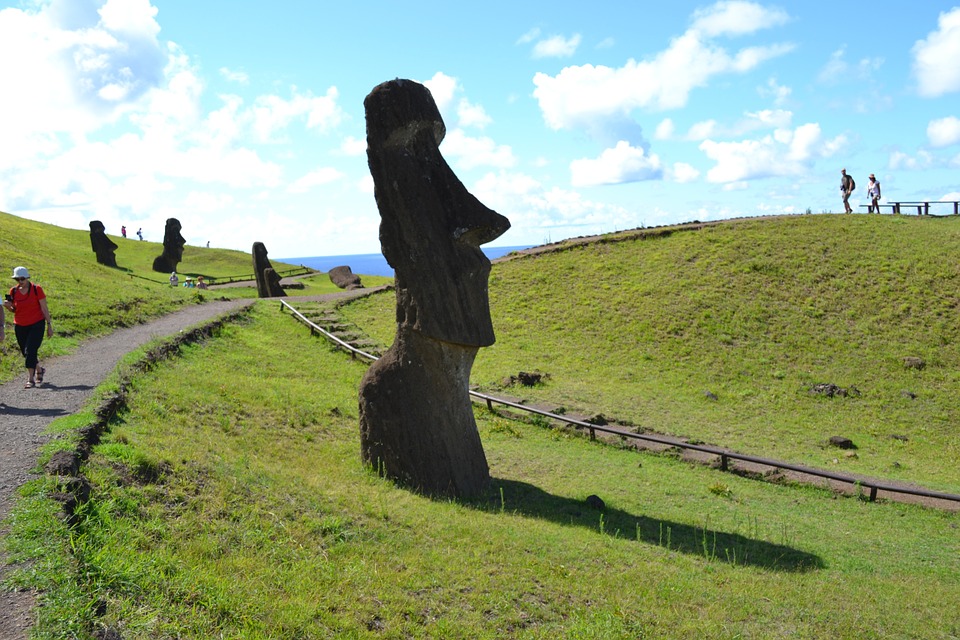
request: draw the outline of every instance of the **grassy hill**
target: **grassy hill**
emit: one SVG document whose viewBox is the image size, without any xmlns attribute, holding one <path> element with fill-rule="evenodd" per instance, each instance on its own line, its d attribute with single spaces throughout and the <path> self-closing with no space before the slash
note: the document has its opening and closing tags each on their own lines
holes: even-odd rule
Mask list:
<svg viewBox="0 0 960 640">
<path fill-rule="evenodd" d="M 692 231 L 652 234 L 616 242 L 613 235 L 603 242 L 496 264 L 490 280 L 490 299 L 498 343 L 479 352 L 472 378 L 482 389 L 518 395 L 549 407 L 560 407 L 768 457 L 922 483 L 956 493 L 960 492 L 960 402 L 956 393 L 960 375 L 960 218 L 819 215 L 729 222 Z M 384 295 L 351 304 L 343 313 L 387 346 L 393 339 L 392 296 Z M 537 388 L 502 388 L 501 379 L 535 369 L 550 376 Z M 857 458 L 845 458 L 824 444 L 833 434 L 848 437 L 858 446 Z M 820 382 L 858 390 L 860 395 L 830 398 L 810 392 Z M 923 359 L 924 369 L 907 368 L 903 361 L 910 356 Z"/>
<path fill-rule="evenodd" d="M 40 352 L 41 358 L 70 352 L 80 340 L 105 334 L 117 328 L 144 322 L 188 304 L 197 304 L 213 297 L 256 297 L 256 287 L 246 287 L 209 290 L 205 293 L 195 289 L 168 287 L 168 275 L 152 272 L 153 260 L 162 253 L 162 244 L 109 235 L 118 247 L 115 253 L 117 269 L 98 264 L 91 247 L 88 231 L 67 229 L 21 218 L 0 212 L 0 283 L 5 291 L 14 283 L 9 278 L 15 266 L 28 266 L 33 282 L 44 287 L 57 333 L 52 339 L 46 339 Z M 215 278 L 253 274 L 251 253 L 232 250 L 203 248 L 186 245 L 178 269 L 181 277 L 202 275 Z M 23 361 L 18 352 L 12 329 L 12 314 L 7 313 L 8 339 L 0 344 L 0 382 L 22 374 Z M 290 290 L 291 295 L 307 295 L 337 291 L 336 287 L 324 275 L 304 279 L 304 290 Z M 279 271 L 299 266 L 271 261 Z M 365 281 L 374 285 L 390 279 L 367 277 Z"/>
<path fill-rule="evenodd" d="M 960 515 L 916 506 L 842 498 L 822 489 L 764 483 L 662 456 L 644 455 L 477 408 L 478 424 L 494 482 L 488 496 L 472 502 L 430 500 L 378 478 L 360 464 L 356 389 L 366 366 L 331 348 L 271 305 L 258 304 L 247 323 L 227 327 L 214 341 L 185 349 L 181 358 L 143 372 L 124 366 L 131 379 L 127 404 L 83 468 L 93 491 L 72 529 L 62 519 L 50 477 L 29 483 L 15 512 L 10 550 L 24 564 L 14 583 L 43 590 L 37 638 L 86 637 L 109 626 L 126 638 L 954 638 L 960 626 L 951 602 L 960 601 Z M 601 413 L 726 444 L 738 437 L 755 437 L 743 446 L 767 447 L 781 442 L 823 453 L 821 425 L 844 431 L 874 411 L 880 435 L 890 427 L 880 421 L 902 396 L 880 400 L 884 376 L 892 376 L 891 390 L 911 381 L 915 406 L 954 410 L 947 392 L 955 342 L 924 352 L 932 331 L 893 330 L 884 319 L 889 298 L 911 306 L 895 323 L 925 328 L 952 292 L 930 274 L 951 278 L 957 221 L 812 216 L 728 225 L 511 261 L 495 266 L 490 291 L 499 343 L 478 358 L 474 379 L 491 389 L 520 369 L 551 373 L 544 385 L 522 393 L 540 402 Z M 342 310 L 387 344 L 392 337 L 393 297 L 378 296 Z M 900 454 L 911 471 L 937 460 L 908 463 L 917 442 L 936 437 L 950 444 L 936 424 L 900 424 L 913 429 Z M 809 396 L 808 381 L 861 386 L 858 399 Z M 54 425 L 63 440 L 94 419 L 92 409 Z M 902 370 L 899 351 L 926 358 L 924 370 Z M 844 465 L 867 463 L 875 456 L 868 439 Z M 589 494 L 602 496 L 607 508 L 598 512 L 584 503 Z M 790 414 L 799 410 L 819 419 L 808 424 Z M 890 365 L 871 374 L 870 362 Z M 873 307 L 873 324 L 861 317 Z M 114 379 L 100 393 L 118 389 Z"/>
</svg>

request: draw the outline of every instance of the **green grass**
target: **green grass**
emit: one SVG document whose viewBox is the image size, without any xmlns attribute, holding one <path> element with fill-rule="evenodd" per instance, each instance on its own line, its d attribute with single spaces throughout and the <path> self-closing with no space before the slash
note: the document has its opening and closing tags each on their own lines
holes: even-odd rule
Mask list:
<svg viewBox="0 0 960 640">
<path fill-rule="evenodd" d="M 332 349 L 267 303 L 260 302 L 250 323 L 226 328 L 217 340 L 188 348 L 181 359 L 132 378 L 130 402 L 85 466 L 95 491 L 76 529 L 68 533 L 44 507 L 45 480 L 32 482 L 16 511 L 16 556 L 42 559 L 17 580 L 45 587 L 36 638 L 84 637 L 95 625 L 115 626 L 125 638 L 655 638 L 952 638 L 960 632 L 952 603 L 960 600 L 959 516 L 918 507 L 839 498 L 823 490 L 761 483 L 661 456 L 643 455 L 477 409 L 478 423 L 495 482 L 486 498 L 467 503 L 425 499 L 378 478 L 360 465 L 356 391 L 365 366 Z M 608 508 L 603 514 L 583 505 L 587 494 L 601 495 Z"/>
<path fill-rule="evenodd" d="M 0 212 L 0 253 L 4 261 L 0 266 L 0 281 L 6 292 L 13 283 L 9 277 L 15 266 L 24 265 L 30 270 L 32 281 L 45 289 L 56 333 L 54 337 L 45 339 L 40 352 L 41 359 L 71 352 L 81 340 L 106 334 L 118 328 L 142 323 L 187 305 L 215 298 L 256 297 L 256 287 L 224 288 L 201 290 L 169 287 L 167 275 L 151 271 L 153 260 L 162 253 L 162 244 L 110 236 L 118 247 L 115 254 L 118 268 L 99 265 L 91 248 L 88 231 L 66 229 L 21 218 Z M 201 248 L 188 245 L 184 249 L 183 260 L 177 267 L 181 276 L 223 277 L 249 274 L 254 272 L 250 253 L 230 250 Z M 23 374 L 23 360 L 18 351 L 12 328 L 12 313 L 6 314 L 8 339 L 0 343 L 0 383 Z M 324 273 L 303 279 L 307 286 L 303 290 L 291 289 L 290 295 L 310 295 L 339 291 Z M 364 276 L 367 286 L 372 286 L 392 279 Z M 274 266 L 281 271 L 298 266 L 274 261 Z"/>
<path fill-rule="evenodd" d="M 762 221 L 744 221 L 646 239 L 605 243 L 495 265 L 490 280 L 490 297 L 497 344 L 478 353 L 472 380 L 488 391 L 520 396 L 545 406 L 608 416 L 654 431 L 679 435 L 744 452 L 816 466 L 922 483 L 936 489 L 960 493 L 960 442 L 955 435 L 960 413 L 956 392 L 960 376 L 960 325 L 957 321 L 960 285 L 960 218 L 928 219 L 887 216 L 801 216 Z M 394 330 L 393 295 L 383 295 L 346 306 L 343 314 L 384 345 L 391 344 Z M 502 387 L 502 380 L 523 370 L 548 373 L 550 378 L 536 388 Z M 861 397 L 827 398 L 809 393 L 817 382 L 857 387 Z M 845 458 L 824 443 L 833 435 L 849 437 L 858 445 L 857 458 Z M 904 357 L 921 356 L 928 365 L 921 371 L 904 367 Z"/>
</svg>

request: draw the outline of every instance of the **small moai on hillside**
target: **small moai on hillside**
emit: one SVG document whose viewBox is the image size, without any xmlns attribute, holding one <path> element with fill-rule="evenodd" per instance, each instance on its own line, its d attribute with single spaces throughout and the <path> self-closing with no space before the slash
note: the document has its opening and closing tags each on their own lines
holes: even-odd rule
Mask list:
<svg viewBox="0 0 960 640">
<path fill-rule="evenodd" d="M 155 259 L 152 267 L 153 271 L 161 273 L 170 273 L 176 271 L 179 263 L 182 259 L 183 251 L 185 240 L 180 233 L 182 228 L 181 223 L 176 218 L 170 218 L 166 220 L 162 254 Z"/>
<path fill-rule="evenodd" d="M 364 462 L 384 476 L 426 494 L 465 497 L 478 496 L 489 484 L 489 470 L 478 432 L 469 395 L 469 375 L 478 349 L 495 341 L 489 310 L 488 285 L 490 263 L 479 247 L 503 234 L 511 225 L 505 217 L 489 209 L 468 192 L 441 155 L 439 147 L 446 129 L 429 89 L 413 81 L 397 79 L 377 86 L 364 100 L 367 122 L 368 162 L 375 186 L 375 196 L 381 217 L 380 236 L 382 252 L 395 272 L 397 330 L 393 346 L 365 372 L 359 394 L 361 449 Z"/>
<path fill-rule="evenodd" d="M 258 298 L 284 297 L 286 294 L 280 283 L 281 278 L 275 271 L 267 256 L 268 253 L 263 242 L 254 242 L 252 249 L 253 266 L 257 286 Z M 268 269 L 272 275 L 268 277 L 267 273 Z"/>
<path fill-rule="evenodd" d="M 112 267 L 117 267 L 115 256 L 115 252 L 118 246 L 109 239 L 105 232 L 105 226 L 101 221 L 95 220 L 89 223 L 90 233 L 90 241 L 98 263 Z"/>
</svg>

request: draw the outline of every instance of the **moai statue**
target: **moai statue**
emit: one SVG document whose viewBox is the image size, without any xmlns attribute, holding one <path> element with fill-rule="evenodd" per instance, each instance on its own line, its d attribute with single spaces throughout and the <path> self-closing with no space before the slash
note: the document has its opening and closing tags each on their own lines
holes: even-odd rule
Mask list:
<svg viewBox="0 0 960 640">
<path fill-rule="evenodd" d="M 375 186 L 375 196 L 381 217 L 380 238 L 382 252 L 395 272 L 397 330 L 393 346 L 365 372 L 359 391 L 361 450 L 364 462 L 385 476 L 425 494 L 467 497 L 479 495 L 489 483 L 489 470 L 478 432 L 469 395 L 469 375 L 478 349 L 495 341 L 489 310 L 488 285 L 490 263 L 479 247 L 503 234 L 510 226 L 508 219 L 488 208 L 469 193 L 444 160 L 438 148 L 446 128 L 428 88 L 412 81 L 399 79 L 376 86 L 364 101 L 367 125 L 368 162 Z"/>
<path fill-rule="evenodd" d="M 109 239 L 105 232 L 105 225 L 100 221 L 94 220 L 89 223 L 90 231 L 90 237 L 92 248 L 96 255 L 97 263 L 112 267 L 117 267 L 115 256 L 115 251 L 118 246 Z"/>
<path fill-rule="evenodd" d="M 180 222 L 174 218 L 170 218 L 166 220 L 162 254 L 155 259 L 152 267 L 153 271 L 163 273 L 170 273 L 176 271 L 178 265 L 182 258 L 185 241 L 180 232 L 182 227 Z"/>
<path fill-rule="evenodd" d="M 338 266 L 328 270 L 328 276 L 333 284 L 342 289 L 351 290 L 360 288 L 364 288 L 359 275 L 353 273 L 349 266 Z"/>
<path fill-rule="evenodd" d="M 280 276 L 276 273 L 267 257 L 267 251 L 263 242 L 254 242 L 252 250 L 253 265 L 257 288 L 259 298 L 282 297 L 287 295 L 280 284 Z M 273 275 L 268 278 L 266 273 L 268 269 Z"/>
</svg>

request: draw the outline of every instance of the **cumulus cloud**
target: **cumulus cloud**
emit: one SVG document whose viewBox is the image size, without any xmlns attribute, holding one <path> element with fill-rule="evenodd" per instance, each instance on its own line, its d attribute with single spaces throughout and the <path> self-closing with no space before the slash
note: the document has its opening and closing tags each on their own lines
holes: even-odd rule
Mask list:
<svg viewBox="0 0 960 640">
<path fill-rule="evenodd" d="M 289 100 L 275 95 L 258 96 L 252 109 L 254 121 L 253 128 L 261 142 L 274 141 L 278 133 L 284 130 L 296 119 L 305 119 L 307 128 L 325 132 L 339 124 L 342 118 L 342 111 L 337 103 L 338 91 L 335 87 L 331 87 L 324 96 L 316 97 L 308 93 L 301 95 L 294 89 L 293 95 Z"/>
<path fill-rule="evenodd" d="M 454 164 L 461 169 L 470 169 L 485 166 L 500 168 L 508 168 L 516 165 L 516 158 L 510 146 L 497 144 L 491 139 L 487 137 L 469 137 L 460 129 L 455 129 L 449 132 L 442 143 L 441 150 L 444 156 L 449 159 L 454 159 Z"/>
<path fill-rule="evenodd" d="M 709 7 L 696 10 L 693 15 L 693 23 L 691 28 L 700 32 L 709 37 L 745 35 L 760 30 L 786 24 L 789 20 L 789 15 L 781 9 L 768 8 L 756 3 L 739 0 L 720 1 Z"/>
<path fill-rule="evenodd" d="M 889 170 L 917 170 L 929 168 L 934 165 L 934 157 L 928 152 L 920 150 L 915 157 L 897 150 L 892 152 L 888 164 Z"/>
<path fill-rule="evenodd" d="M 695 181 L 700 176 L 700 171 L 686 163 L 678 162 L 673 165 L 670 176 L 673 181 L 679 183 L 687 183 Z"/>
<path fill-rule="evenodd" d="M 493 121 L 487 114 L 483 107 L 479 105 L 471 103 L 465 99 L 461 99 L 458 105 L 457 112 L 460 126 L 467 127 L 476 127 L 481 129 Z"/>
<path fill-rule="evenodd" d="M 341 143 L 340 148 L 340 152 L 348 156 L 359 156 L 365 154 L 366 150 L 367 144 L 365 139 L 359 139 L 353 136 L 346 136 Z"/>
<path fill-rule="evenodd" d="M 936 97 L 949 93 L 960 91 L 960 65 L 956 64 L 960 57 L 960 7 L 956 7 L 938 16 L 938 29 L 928 34 L 927 38 L 917 41 L 912 48 L 914 73 L 918 83 L 918 93 L 924 97 Z"/>
<path fill-rule="evenodd" d="M 772 98 L 773 102 L 775 106 L 782 106 L 787 102 L 793 90 L 789 87 L 778 84 L 775 78 L 769 78 L 765 86 L 758 87 L 758 94 L 764 98 Z"/>
<path fill-rule="evenodd" d="M 547 187 L 528 175 L 501 171 L 486 174 L 471 188 L 471 192 L 489 207 L 508 216 L 511 221 L 511 234 L 529 243 L 548 241 L 550 233 L 581 235 L 585 229 L 591 233 L 618 228 L 623 229 L 638 226 L 636 213 L 623 207 L 589 200 L 576 191 Z"/>
<path fill-rule="evenodd" d="M 927 130 L 927 135 L 931 146 L 938 147 L 943 147 L 955 144 L 960 143 L 960 120 L 956 117 L 951 116 L 931 121 L 928 125 Z"/>
<path fill-rule="evenodd" d="M 428 80 L 422 82 L 430 91 L 433 98 L 444 120 L 447 121 L 449 117 L 449 113 L 452 109 L 455 95 L 460 87 L 459 82 L 456 78 L 443 73 L 444 72 L 437 72 Z"/>
<path fill-rule="evenodd" d="M 310 172 L 296 180 L 288 186 L 288 191 L 292 193 L 304 193 L 316 187 L 334 182 L 344 177 L 343 172 L 331 167 L 323 167 Z"/>
<path fill-rule="evenodd" d="M 712 119 L 693 124 L 685 136 L 685 140 L 696 141 L 719 137 L 730 138 L 739 137 L 760 129 L 772 129 L 789 127 L 792 120 L 792 111 L 779 110 L 763 110 L 755 112 L 746 112 L 743 118 L 731 125 L 725 126 Z"/>
<path fill-rule="evenodd" d="M 675 132 L 675 126 L 673 120 L 670 118 L 664 118 L 657 126 L 654 132 L 654 139 L 659 140 L 668 140 L 672 138 Z"/>
<path fill-rule="evenodd" d="M 249 77 L 247 73 L 242 71 L 235 71 L 225 67 L 221 67 L 219 71 L 221 76 L 227 80 L 238 84 L 245 85 L 249 83 Z"/>
<path fill-rule="evenodd" d="M 626 118 L 634 109 L 643 108 L 666 110 L 684 107 L 691 92 L 696 88 L 705 86 L 718 75 L 748 72 L 766 61 L 783 55 L 793 50 L 792 44 L 746 47 L 732 53 L 710 40 L 717 35 L 745 32 L 777 24 L 779 19 L 749 19 L 742 28 L 731 24 L 727 18 L 749 6 L 751 11 L 764 15 L 770 11 L 751 3 L 736 2 L 715 4 L 713 12 L 695 16 L 694 27 L 672 40 L 668 48 L 650 59 L 638 61 L 631 59 L 619 68 L 590 64 L 566 67 L 555 76 L 539 72 L 534 77 L 535 93 L 546 124 L 553 129 L 590 128 L 595 121 L 613 118 Z"/>
<path fill-rule="evenodd" d="M 708 182 L 731 184 L 756 179 L 778 176 L 794 176 L 806 174 L 817 159 L 833 156 L 846 145 L 846 139 L 843 135 L 825 141 L 818 123 L 808 123 L 793 129 L 777 129 L 771 134 L 759 139 L 730 142 L 719 142 L 706 139 L 699 147 L 705 155 L 716 163 L 707 173 Z"/>
<path fill-rule="evenodd" d="M 557 35 L 538 41 L 534 46 L 532 54 L 534 58 L 563 57 L 569 57 L 573 55 L 581 42 L 581 34 L 576 34 L 568 38 Z"/>
<path fill-rule="evenodd" d="M 613 148 L 604 150 L 598 158 L 585 158 L 572 161 L 570 165 L 572 185 L 577 187 L 627 183 L 662 178 L 663 172 L 659 157 L 655 154 L 649 154 L 642 148 L 633 147 L 627 141 L 621 141 Z"/>
</svg>

